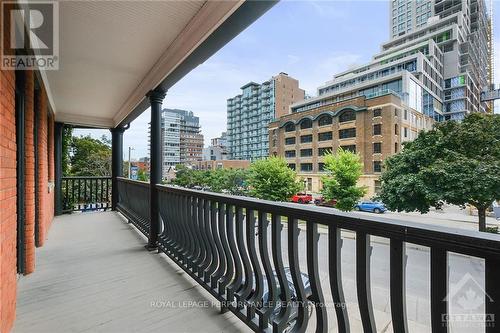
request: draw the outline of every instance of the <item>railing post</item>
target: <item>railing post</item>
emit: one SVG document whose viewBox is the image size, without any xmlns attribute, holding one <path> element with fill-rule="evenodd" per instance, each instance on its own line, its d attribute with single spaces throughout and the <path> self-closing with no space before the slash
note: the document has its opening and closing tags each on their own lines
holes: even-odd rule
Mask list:
<svg viewBox="0 0 500 333">
<path fill-rule="evenodd" d="M 123 134 L 126 128 L 122 127 L 118 127 L 110 129 L 112 136 L 112 210 L 116 210 L 116 208 L 118 201 L 118 183 L 117 178 L 123 176 Z"/>
<path fill-rule="evenodd" d="M 54 128 L 54 148 L 55 182 L 55 212 L 54 212 L 56 216 L 62 214 L 62 175 L 62 156 L 63 134 L 64 124 L 62 123 L 56 122 Z"/>
<path fill-rule="evenodd" d="M 162 167 L 161 144 L 161 109 L 163 100 L 166 94 L 165 91 L 157 88 L 157 89 L 150 91 L 147 95 L 150 101 L 151 109 L 151 127 L 150 150 L 150 226 L 148 243 L 145 247 L 150 251 L 157 250 L 157 246 L 159 227 L 159 197 L 155 185 L 162 182 Z"/>
</svg>

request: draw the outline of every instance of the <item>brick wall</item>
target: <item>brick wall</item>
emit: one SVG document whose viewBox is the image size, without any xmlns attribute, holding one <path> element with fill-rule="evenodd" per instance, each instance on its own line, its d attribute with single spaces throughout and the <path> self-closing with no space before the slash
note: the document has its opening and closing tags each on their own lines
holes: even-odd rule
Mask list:
<svg viewBox="0 0 500 333">
<path fill-rule="evenodd" d="M 1 92 L 0 97 L 0 332 L 8 332 L 13 323 L 15 312 L 16 284 L 16 166 L 16 141 L 15 118 L 15 79 L 14 72 L 10 71 L 0 71 L 0 88 Z"/>
<path fill-rule="evenodd" d="M 34 260 L 35 242 L 34 235 L 35 213 L 35 162 L 34 153 L 35 155 L 33 130 L 34 124 L 34 77 L 32 71 L 26 71 L 25 82 L 25 245 L 25 274 L 33 273 L 35 264 Z"/>
<path fill-rule="evenodd" d="M 16 222 L 17 217 L 16 210 L 16 141 L 15 118 L 15 75 L 13 71 L 6 71 L 0 70 L 0 332 L 8 332 L 13 324 L 15 313 L 16 285 Z M 4 21 L 4 28 L 10 24 L 8 16 Z M 4 33 L 7 42 L 9 41 L 10 33 Z M 0 43 L 0 49 L 3 53 L 3 43 Z"/>
<path fill-rule="evenodd" d="M 16 147 L 15 90 L 15 71 L 0 70 L 0 332 L 9 332 L 12 328 L 15 318 L 17 283 L 17 230 Z M 25 187 L 26 220 L 25 231 L 26 240 L 24 244 L 26 255 L 26 273 L 32 273 L 35 267 L 35 193 L 39 194 L 39 245 L 41 246 L 46 238 L 48 229 L 53 218 L 54 204 L 54 192 L 49 185 L 54 181 L 54 165 L 53 116 L 49 113 L 46 93 L 43 87 L 38 92 L 38 104 L 34 106 L 34 72 L 26 71 L 26 84 L 24 88 L 26 93 L 25 130 L 25 148 L 26 152 Z M 35 117 L 38 117 L 38 165 L 35 166 L 35 155 L 33 131 Z M 9 27 L 8 16 L 4 23 L 4 35 L 6 44 L 11 35 L 5 27 Z M 35 189 L 35 172 L 38 172 L 40 188 Z M 1 49 L 4 43 L 0 43 Z"/>
</svg>

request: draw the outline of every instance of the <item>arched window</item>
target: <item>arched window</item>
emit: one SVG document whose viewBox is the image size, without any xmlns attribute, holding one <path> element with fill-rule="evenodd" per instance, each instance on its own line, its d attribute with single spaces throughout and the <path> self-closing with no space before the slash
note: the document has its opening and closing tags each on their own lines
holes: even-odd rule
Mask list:
<svg viewBox="0 0 500 333">
<path fill-rule="evenodd" d="M 318 122 L 318 126 L 323 126 L 332 124 L 332 117 L 330 115 L 326 114 L 319 117 Z"/>
<path fill-rule="evenodd" d="M 339 122 L 343 122 L 352 121 L 356 119 L 356 114 L 354 110 L 347 110 L 340 114 L 339 118 Z"/>
<path fill-rule="evenodd" d="M 303 119 L 300 123 L 300 127 L 301 129 L 305 129 L 312 128 L 312 120 L 311 120 L 307 118 Z"/>
<path fill-rule="evenodd" d="M 295 126 L 294 124 L 290 122 L 291 123 L 287 123 L 285 126 L 285 132 L 290 132 L 295 131 Z"/>
</svg>

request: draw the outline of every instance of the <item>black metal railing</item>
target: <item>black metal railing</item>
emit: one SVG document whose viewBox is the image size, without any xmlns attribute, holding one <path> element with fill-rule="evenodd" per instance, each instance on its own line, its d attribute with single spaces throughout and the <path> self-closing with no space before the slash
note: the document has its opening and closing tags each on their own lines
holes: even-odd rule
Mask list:
<svg viewBox="0 0 500 333">
<path fill-rule="evenodd" d="M 150 225 L 149 198 L 149 183 L 131 180 L 124 178 L 118 178 L 118 193 L 119 197 L 117 206 L 117 210 L 120 212 L 148 238 Z"/>
<path fill-rule="evenodd" d="M 500 241 L 497 235 L 401 222 L 396 222 L 378 217 L 360 218 L 328 208 L 273 202 L 251 198 L 231 196 L 167 186 L 156 185 L 159 192 L 161 223 L 158 248 L 222 303 L 223 309 L 231 311 L 255 331 L 301 331 L 313 329 L 317 332 L 327 332 L 334 324 L 339 332 L 353 331 L 345 301 L 341 262 L 342 244 L 341 230 L 352 231 L 355 236 L 355 288 L 363 332 L 377 332 L 371 293 L 371 235 L 386 240 L 389 247 L 389 286 L 390 311 L 393 332 L 408 332 L 408 321 L 406 313 L 406 242 L 430 249 L 430 259 L 430 323 L 429 332 L 448 332 L 449 253 L 455 253 L 484 259 L 485 313 L 484 321 L 500 317 L 500 288 L 497 284 L 500 279 Z M 121 181 L 120 200 L 127 200 L 128 204 L 137 200 L 142 202 L 141 207 L 145 206 L 143 190 L 149 185 Z M 498 332 L 498 327 L 485 322 L 486 332 Z M 301 230 L 307 235 L 299 237 Z M 143 213 L 140 218 L 148 218 Z M 322 233 L 320 242 L 319 227 Z M 127 191 L 127 198 L 122 196 Z"/>
<path fill-rule="evenodd" d="M 67 213 L 74 211 L 103 211 L 111 209 L 111 177 L 62 177 L 62 201 L 63 212 Z"/>
</svg>

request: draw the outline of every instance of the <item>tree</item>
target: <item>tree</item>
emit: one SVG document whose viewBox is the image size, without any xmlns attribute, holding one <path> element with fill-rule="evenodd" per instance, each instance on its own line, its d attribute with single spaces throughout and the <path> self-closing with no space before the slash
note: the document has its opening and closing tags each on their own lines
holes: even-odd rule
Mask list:
<svg viewBox="0 0 500 333">
<path fill-rule="evenodd" d="M 289 201 L 294 194 L 302 189 L 302 185 L 297 180 L 296 172 L 289 168 L 285 160 L 279 157 L 268 157 L 270 158 L 254 161 L 250 167 L 248 183 L 250 194 L 255 197 L 268 200 L 279 201 Z"/>
<path fill-rule="evenodd" d="M 387 159 L 385 163 L 385 170 L 381 177 L 382 183 L 380 198 L 390 210 L 405 211 L 418 211 L 422 213 L 428 212 L 431 207 L 440 207 L 443 202 L 458 205 L 470 204 L 478 210 L 479 230 L 486 231 L 486 209 L 496 200 L 500 199 L 500 115 L 490 115 L 474 113 L 469 115 L 461 122 L 450 121 L 436 124 L 432 130 L 427 132 L 421 132 L 414 142 L 406 143 L 402 152 Z"/>
<path fill-rule="evenodd" d="M 71 141 L 70 168 L 70 173 L 75 176 L 109 176 L 111 173 L 111 144 L 107 138 L 103 136 L 101 139 L 92 138 L 89 134 L 88 136 L 73 137 Z"/>
<path fill-rule="evenodd" d="M 70 151 L 72 140 L 73 127 L 64 126 L 63 128 L 62 143 L 62 157 L 61 155 L 62 163 L 62 171 L 65 176 L 70 174 Z"/>
<path fill-rule="evenodd" d="M 323 197 L 327 200 L 336 199 L 336 208 L 344 211 L 351 211 L 359 200 L 366 192 L 366 187 L 358 187 L 357 182 L 362 173 L 362 164 L 359 155 L 339 148 L 336 154 L 329 153 L 324 156 L 325 169 L 328 174 L 322 177 L 323 184 L 322 193 Z"/>
</svg>

